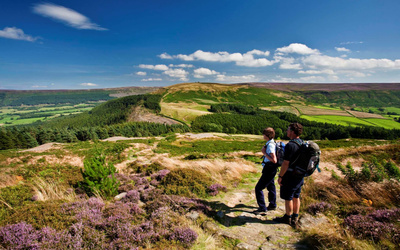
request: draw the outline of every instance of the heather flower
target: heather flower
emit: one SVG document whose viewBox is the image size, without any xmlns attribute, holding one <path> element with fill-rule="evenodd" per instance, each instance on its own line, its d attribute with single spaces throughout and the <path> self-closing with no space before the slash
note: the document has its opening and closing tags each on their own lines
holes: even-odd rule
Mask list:
<svg viewBox="0 0 400 250">
<path fill-rule="evenodd" d="M 331 209 L 332 207 L 333 206 L 329 203 L 324 202 L 320 202 L 318 203 L 314 203 L 308 206 L 308 209 L 307 209 L 310 214 L 314 214 L 314 215 L 318 213 L 322 213 Z"/>
<path fill-rule="evenodd" d="M 161 170 L 156 173 L 151 175 L 151 178 L 154 180 L 161 181 L 169 172 L 170 174 L 170 170 L 164 169 Z"/>
<path fill-rule="evenodd" d="M 131 190 L 129 191 L 128 191 L 126 195 L 121 201 L 128 202 L 137 203 L 140 199 L 140 193 L 136 190 Z"/>
<path fill-rule="evenodd" d="M 39 249 L 38 236 L 35 230 L 32 225 L 26 223 L 26 222 L 22 222 L 17 224 L 4 226 L 5 227 L 0 228 L 0 246 L 6 249 Z"/>
<path fill-rule="evenodd" d="M 175 228 L 174 232 L 171 234 L 170 239 L 176 241 L 181 242 L 184 246 L 189 247 L 195 242 L 198 236 L 196 232 L 189 228 Z"/>
<path fill-rule="evenodd" d="M 212 184 L 212 185 L 208 187 L 208 192 L 211 196 L 215 196 L 220 192 L 218 191 L 222 191 L 226 192 L 227 190 L 228 189 L 224 186 L 220 184 L 216 183 L 217 184 Z"/>
</svg>

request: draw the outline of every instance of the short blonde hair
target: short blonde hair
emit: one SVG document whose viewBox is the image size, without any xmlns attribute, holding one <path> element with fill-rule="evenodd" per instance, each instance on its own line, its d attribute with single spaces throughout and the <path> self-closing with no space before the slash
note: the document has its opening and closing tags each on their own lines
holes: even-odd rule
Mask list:
<svg viewBox="0 0 400 250">
<path fill-rule="evenodd" d="M 268 127 L 263 130 L 263 134 L 267 136 L 268 138 L 273 139 L 275 136 L 275 132 L 273 128 L 269 127 Z"/>
</svg>

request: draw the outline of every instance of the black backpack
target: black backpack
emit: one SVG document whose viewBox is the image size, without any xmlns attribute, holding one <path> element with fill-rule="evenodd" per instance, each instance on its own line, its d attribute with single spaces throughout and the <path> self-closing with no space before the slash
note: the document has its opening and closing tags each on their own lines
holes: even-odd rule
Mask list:
<svg viewBox="0 0 400 250">
<path fill-rule="evenodd" d="M 298 157 L 290 164 L 290 168 L 292 168 L 295 175 L 306 177 L 312 175 L 317 168 L 319 173 L 320 171 L 319 165 L 321 152 L 319 146 L 315 142 L 311 141 L 304 142 L 296 140 L 291 140 L 295 143 L 300 146 L 299 150 L 300 150 Z"/>
</svg>

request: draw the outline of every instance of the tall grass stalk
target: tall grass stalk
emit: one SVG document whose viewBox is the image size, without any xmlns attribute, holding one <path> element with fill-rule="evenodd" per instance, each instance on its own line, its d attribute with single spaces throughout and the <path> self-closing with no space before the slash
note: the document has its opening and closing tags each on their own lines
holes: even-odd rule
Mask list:
<svg viewBox="0 0 400 250">
<path fill-rule="evenodd" d="M 56 182 L 56 181 L 44 179 L 40 177 L 35 177 L 32 181 L 33 185 L 33 189 L 37 198 L 37 200 L 43 201 L 50 200 L 62 200 L 71 201 L 75 200 L 76 196 L 75 192 L 71 189 L 68 188 L 64 185 L 62 185 Z"/>
</svg>

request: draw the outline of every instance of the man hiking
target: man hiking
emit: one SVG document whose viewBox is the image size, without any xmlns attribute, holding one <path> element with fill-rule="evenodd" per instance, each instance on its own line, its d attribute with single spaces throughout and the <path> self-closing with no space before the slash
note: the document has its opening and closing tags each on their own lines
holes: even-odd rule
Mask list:
<svg viewBox="0 0 400 250">
<path fill-rule="evenodd" d="M 255 187 L 255 193 L 257 201 L 259 208 L 252 213 L 259 214 L 264 213 L 269 210 L 276 210 L 276 190 L 274 182 L 274 178 L 277 172 L 277 158 L 275 152 L 275 141 L 274 143 L 275 132 L 273 128 L 269 127 L 263 130 L 263 136 L 266 141 L 266 145 L 262 149 L 263 155 L 264 155 L 262 175 L 259 180 Z M 269 203 L 268 207 L 266 207 L 263 190 L 263 189 L 267 188 L 268 192 L 268 199 Z"/>
<path fill-rule="evenodd" d="M 295 175 L 292 168 L 295 161 L 299 156 L 300 150 L 300 146 L 304 142 L 298 137 L 303 133 L 303 128 L 301 124 L 297 123 L 293 123 L 288 126 L 287 135 L 290 139 L 289 143 L 286 145 L 285 149 L 284 160 L 279 173 L 278 180 L 278 184 L 281 186 L 280 191 L 280 197 L 285 200 L 285 216 L 275 218 L 274 221 L 281 223 L 285 223 L 297 227 L 300 205 L 300 195 L 302 186 L 304 182 L 304 176 L 300 175 Z"/>
</svg>

